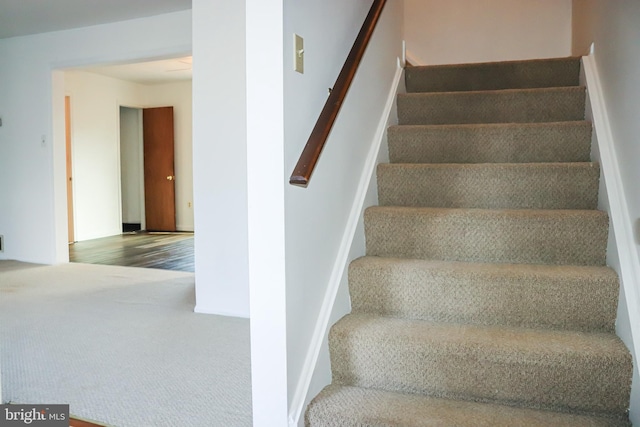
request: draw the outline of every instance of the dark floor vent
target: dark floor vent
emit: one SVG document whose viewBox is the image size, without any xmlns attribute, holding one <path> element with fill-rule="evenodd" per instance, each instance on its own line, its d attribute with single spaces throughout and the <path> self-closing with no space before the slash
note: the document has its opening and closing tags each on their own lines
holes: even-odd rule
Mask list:
<svg viewBox="0 0 640 427">
<path fill-rule="evenodd" d="M 133 232 L 140 231 L 141 229 L 141 224 L 139 223 L 122 223 L 123 227 L 122 229 L 123 233 Z"/>
</svg>

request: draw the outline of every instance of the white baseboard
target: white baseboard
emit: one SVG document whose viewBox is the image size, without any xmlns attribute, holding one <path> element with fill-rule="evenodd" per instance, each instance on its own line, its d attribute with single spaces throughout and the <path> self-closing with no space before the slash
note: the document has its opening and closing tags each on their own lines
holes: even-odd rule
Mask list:
<svg viewBox="0 0 640 427">
<path fill-rule="evenodd" d="M 594 54 L 583 57 L 583 67 L 597 141 L 597 148 L 599 152 L 603 178 L 608 198 L 610 225 L 613 231 L 617 248 L 619 265 L 619 274 L 626 298 L 634 352 L 636 357 L 640 357 L 640 261 L 634 239 L 635 235 L 632 222 L 629 215 L 628 205 L 624 191 L 620 168 L 614 146 L 614 141 L 611 130 L 602 89 Z"/>
<path fill-rule="evenodd" d="M 405 50 L 405 61 L 409 63 L 413 66 L 417 66 L 424 65 L 424 62 L 419 59 L 414 53 L 408 50 Z"/>
<path fill-rule="evenodd" d="M 245 313 L 234 312 L 228 311 L 224 311 L 213 309 L 209 307 L 205 307 L 201 305 L 196 305 L 194 308 L 194 313 L 203 314 L 207 314 L 223 316 L 228 317 L 235 317 L 249 319 L 249 316 Z"/>
<path fill-rule="evenodd" d="M 349 254 L 358 224 L 361 219 L 365 198 L 376 169 L 378 155 L 387 127 L 389 115 L 394 107 L 396 96 L 403 72 L 401 61 L 400 60 L 391 86 L 385 106 L 361 175 L 358 187 L 337 255 L 335 260 L 327 289 L 309 348 L 304 363 L 300 378 L 293 397 L 289 413 L 289 427 L 297 427 L 304 409 L 304 407 L 309 389 L 324 339 L 328 331 L 330 319 L 339 288 L 350 261 Z"/>
</svg>

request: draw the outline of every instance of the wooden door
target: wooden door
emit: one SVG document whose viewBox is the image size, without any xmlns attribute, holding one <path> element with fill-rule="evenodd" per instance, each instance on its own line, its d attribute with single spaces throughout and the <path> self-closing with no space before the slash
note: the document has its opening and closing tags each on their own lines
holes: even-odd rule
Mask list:
<svg viewBox="0 0 640 427">
<path fill-rule="evenodd" d="M 72 176 L 72 157 L 70 115 L 70 97 L 65 95 L 65 122 L 66 144 L 66 167 L 67 197 L 68 219 L 68 242 L 71 243 L 75 242 L 74 231 L 73 193 Z"/>
<path fill-rule="evenodd" d="M 174 141 L 173 106 L 143 109 L 144 176 L 146 229 L 150 231 L 176 231 L 175 200 Z"/>
</svg>

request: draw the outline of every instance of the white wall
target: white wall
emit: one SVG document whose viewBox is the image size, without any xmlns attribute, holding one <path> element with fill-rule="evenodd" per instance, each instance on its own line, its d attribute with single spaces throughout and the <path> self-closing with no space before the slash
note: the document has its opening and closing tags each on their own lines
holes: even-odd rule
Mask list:
<svg viewBox="0 0 640 427">
<path fill-rule="evenodd" d="M 193 0 L 193 152 L 195 235 L 196 289 L 197 312 L 249 317 L 248 251 L 247 240 L 247 188 L 246 109 L 245 4 L 234 0 Z"/>
<path fill-rule="evenodd" d="M 258 427 L 286 426 L 288 406 L 287 385 L 287 353 L 285 251 L 283 160 L 284 143 L 283 38 L 283 0 L 247 0 L 246 5 L 246 72 L 247 168 L 248 240 L 251 330 L 253 426 Z"/>
<path fill-rule="evenodd" d="M 122 214 L 122 223 L 143 224 L 143 165 L 141 144 L 142 138 L 142 125 L 141 110 L 133 108 L 124 107 L 120 107 L 120 159 Z"/>
<path fill-rule="evenodd" d="M 65 92 L 71 96 L 71 127 L 73 166 L 74 208 L 75 238 L 79 241 L 119 234 L 122 232 L 121 215 L 120 164 L 120 126 L 120 105 L 140 106 L 145 98 L 142 85 L 86 72 L 70 72 L 65 72 Z"/>
<path fill-rule="evenodd" d="M 571 52 L 571 0 L 427 0 L 405 0 L 405 36 L 408 60 L 420 65 L 429 65 L 497 61 L 569 56 Z"/>
<path fill-rule="evenodd" d="M 109 63 L 168 57 L 187 54 L 191 48 L 191 10 L 158 16 L 45 34 L 0 40 L 0 114 L 3 118 L 3 125 L 0 129 L 0 178 L 5 185 L 0 186 L 0 197 L 4 206 L 0 211 L 0 233 L 6 238 L 6 249 L 0 258 L 45 263 L 63 262 L 68 260 L 64 119 L 64 74 L 54 70 L 100 63 Z M 44 134 L 45 144 L 40 142 Z"/>
<path fill-rule="evenodd" d="M 380 143 L 378 129 L 386 123 L 385 108 L 398 69 L 398 62 L 402 55 L 402 1 L 387 2 L 380 23 L 307 188 L 291 186 L 287 182 L 328 95 L 327 88 L 332 87 L 372 2 L 345 2 L 333 0 L 322 2 L 285 1 L 284 62 L 284 168 L 282 180 L 285 187 L 285 205 L 288 390 L 291 408 L 290 418 L 295 422 L 301 399 L 306 401 L 330 381 L 326 346 L 322 348 L 318 366 L 311 364 L 319 340 L 326 336 L 325 316 L 330 314 L 329 324 L 349 311 L 350 307 L 346 283 L 346 267 L 350 259 L 364 254 L 364 235 L 356 233 L 356 243 L 352 244 L 350 227 L 355 225 L 361 215 L 361 204 L 372 170 L 365 170 L 369 158 L 374 165 L 377 153 L 371 153 L 372 147 Z M 305 74 L 300 74 L 292 70 L 293 32 L 305 38 Z M 318 372 L 307 395 L 306 386 L 315 367 Z M 326 305 L 336 295 L 336 306 Z"/>
<path fill-rule="evenodd" d="M 573 0 L 573 55 L 587 55 L 590 43 L 595 42 L 595 61 L 601 84 L 606 110 L 610 123 L 613 147 L 619 170 L 623 193 L 628 212 L 623 212 L 630 223 L 622 225 L 633 235 L 632 251 L 636 250 L 636 255 L 640 255 L 640 195 L 637 190 L 640 179 L 640 124 L 637 113 L 640 109 L 640 25 L 640 2 L 635 1 Z M 631 296 L 626 294 L 621 290 L 617 332 L 629 347 L 633 350 L 632 331 L 639 332 L 638 324 L 629 324 L 629 314 L 626 310 L 633 310 L 636 319 L 640 301 L 625 300 Z M 636 354 L 632 402 L 631 419 L 634 424 L 640 424 L 640 376 L 638 372 L 638 354 Z M 632 289 L 636 295 L 640 295 L 637 277 Z M 627 239 L 631 236 L 614 236 L 620 242 Z M 628 281 L 623 283 L 625 287 L 630 286 Z M 628 257 L 637 261 L 638 256 Z"/>
</svg>

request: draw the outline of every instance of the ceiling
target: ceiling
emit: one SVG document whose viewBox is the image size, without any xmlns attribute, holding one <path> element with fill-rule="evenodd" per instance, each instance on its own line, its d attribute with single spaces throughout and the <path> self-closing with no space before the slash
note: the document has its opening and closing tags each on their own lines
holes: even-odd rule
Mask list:
<svg viewBox="0 0 640 427">
<path fill-rule="evenodd" d="M 0 0 L 0 39 L 82 27 L 133 19 L 190 9 L 192 0 Z M 111 66 L 86 68 L 87 71 L 144 84 L 154 84 L 170 81 L 191 79 L 191 57 L 140 63 Z"/>
<path fill-rule="evenodd" d="M 183 80 L 191 80 L 192 76 L 192 56 L 179 58 L 162 60 L 157 61 L 98 67 L 85 67 L 82 70 L 120 79 L 148 85 Z"/>
<path fill-rule="evenodd" d="M 4 38 L 62 30 L 95 25 L 156 15 L 184 10 L 191 9 L 191 0 L 0 0 L 0 39 Z"/>
</svg>

